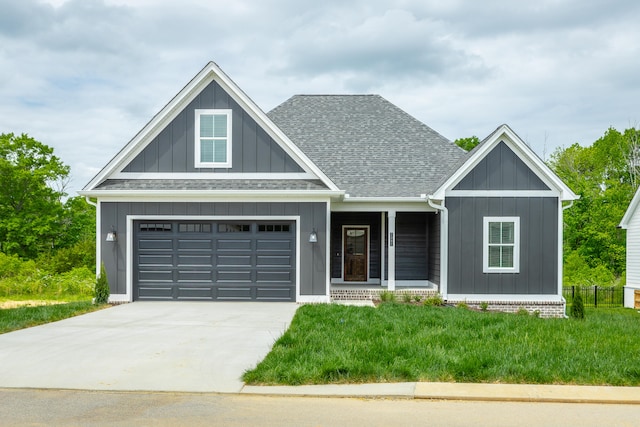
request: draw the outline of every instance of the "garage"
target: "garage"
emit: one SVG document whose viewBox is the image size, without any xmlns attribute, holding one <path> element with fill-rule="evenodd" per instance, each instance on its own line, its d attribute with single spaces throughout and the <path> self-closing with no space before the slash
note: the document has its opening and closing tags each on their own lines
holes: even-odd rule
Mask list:
<svg viewBox="0 0 640 427">
<path fill-rule="evenodd" d="M 142 220 L 133 222 L 134 234 L 133 300 L 161 300 L 296 301 L 296 225 L 294 221 L 264 221 L 226 220 Z"/>
</svg>

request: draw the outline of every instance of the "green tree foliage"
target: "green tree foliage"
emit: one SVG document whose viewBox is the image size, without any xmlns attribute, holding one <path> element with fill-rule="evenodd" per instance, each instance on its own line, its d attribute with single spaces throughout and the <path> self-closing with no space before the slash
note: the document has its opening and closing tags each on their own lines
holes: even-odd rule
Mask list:
<svg viewBox="0 0 640 427">
<path fill-rule="evenodd" d="M 584 305 L 583 301 L 582 296 L 578 293 L 575 297 L 572 304 L 570 314 L 572 318 L 579 319 L 584 319 L 585 316 L 584 311 Z"/>
<path fill-rule="evenodd" d="M 100 273 L 96 281 L 95 290 L 95 304 L 105 304 L 108 302 L 110 291 L 108 280 L 104 263 L 102 263 L 100 269 Z"/>
<path fill-rule="evenodd" d="M 476 136 L 470 136 L 472 137 L 462 138 L 457 139 L 453 142 L 456 144 L 460 147 L 467 151 L 471 151 L 474 147 L 478 145 L 480 142 L 479 138 Z"/>
<path fill-rule="evenodd" d="M 565 263 L 565 284 L 596 284 L 601 285 L 612 284 L 614 277 L 620 277 L 625 269 L 625 235 L 617 227 L 628 206 L 638 184 L 638 139 L 639 131 L 633 128 L 627 130 L 623 133 L 611 128 L 603 136 L 588 147 L 583 147 L 578 144 L 574 144 L 567 148 L 559 149 L 552 154 L 549 164 L 559 177 L 581 197 L 572 207 L 564 212 L 565 224 L 564 233 Z"/>
<path fill-rule="evenodd" d="M 5 253 L 32 258 L 45 249 L 54 246 L 59 236 L 64 210 L 60 200 L 64 195 L 63 189 L 55 189 L 68 177 L 69 167 L 63 164 L 61 160 L 53 154 L 53 149 L 24 134 L 17 136 L 13 134 L 0 134 L 0 141 L 0 210 L 0 249 Z"/>
</svg>

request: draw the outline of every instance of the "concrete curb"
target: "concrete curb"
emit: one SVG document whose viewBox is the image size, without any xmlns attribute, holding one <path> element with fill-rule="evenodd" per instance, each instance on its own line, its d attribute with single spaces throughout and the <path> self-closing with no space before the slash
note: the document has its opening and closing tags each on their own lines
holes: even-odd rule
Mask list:
<svg viewBox="0 0 640 427">
<path fill-rule="evenodd" d="M 386 383 L 364 384 L 329 385 L 277 386 L 244 386 L 239 394 L 248 395 L 294 396 L 305 397 L 371 398 L 431 399 L 436 400 L 500 401 L 542 402 L 553 403 L 588 403 L 611 404 L 640 404 L 640 387 L 579 386 L 565 385 L 486 384 L 410 382 L 412 383 Z"/>
</svg>

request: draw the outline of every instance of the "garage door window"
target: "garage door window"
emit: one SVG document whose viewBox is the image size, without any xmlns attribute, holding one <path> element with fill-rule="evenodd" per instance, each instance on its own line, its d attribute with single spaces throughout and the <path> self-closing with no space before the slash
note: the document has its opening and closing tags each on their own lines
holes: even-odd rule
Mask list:
<svg viewBox="0 0 640 427">
<path fill-rule="evenodd" d="M 197 233 L 211 233 L 211 224 L 189 223 L 183 224 L 182 222 L 179 226 L 179 232 L 184 233 L 188 233 L 192 232 Z"/>
<path fill-rule="evenodd" d="M 171 231 L 172 227 L 172 223 L 141 223 L 140 226 L 140 231 L 145 232 L 162 232 Z"/>
<path fill-rule="evenodd" d="M 291 227 L 287 224 L 260 224 L 258 227 L 258 231 L 261 232 L 289 232 Z"/>
<path fill-rule="evenodd" d="M 218 224 L 218 232 L 221 233 L 229 233 L 246 232 L 250 232 L 250 224 L 237 224 L 225 223 L 222 223 Z"/>
</svg>

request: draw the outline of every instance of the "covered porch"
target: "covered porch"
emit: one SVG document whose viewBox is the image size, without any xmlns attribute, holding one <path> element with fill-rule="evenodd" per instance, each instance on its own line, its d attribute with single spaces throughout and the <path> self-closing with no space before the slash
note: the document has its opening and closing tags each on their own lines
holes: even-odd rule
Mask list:
<svg viewBox="0 0 640 427">
<path fill-rule="evenodd" d="M 330 231 L 330 292 L 332 300 L 344 300 L 371 299 L 376 295 L 385 290 L 416 295 L 429 296 L 438 292 L 441 273 L 440 257 L 441 251 L 440 215 L 435 211 L 426 211 L 424 206 L 421 211 L 401 210 L 386 210 L 366 211 L 340 210 L 331 212 Z"/>
</svg>

